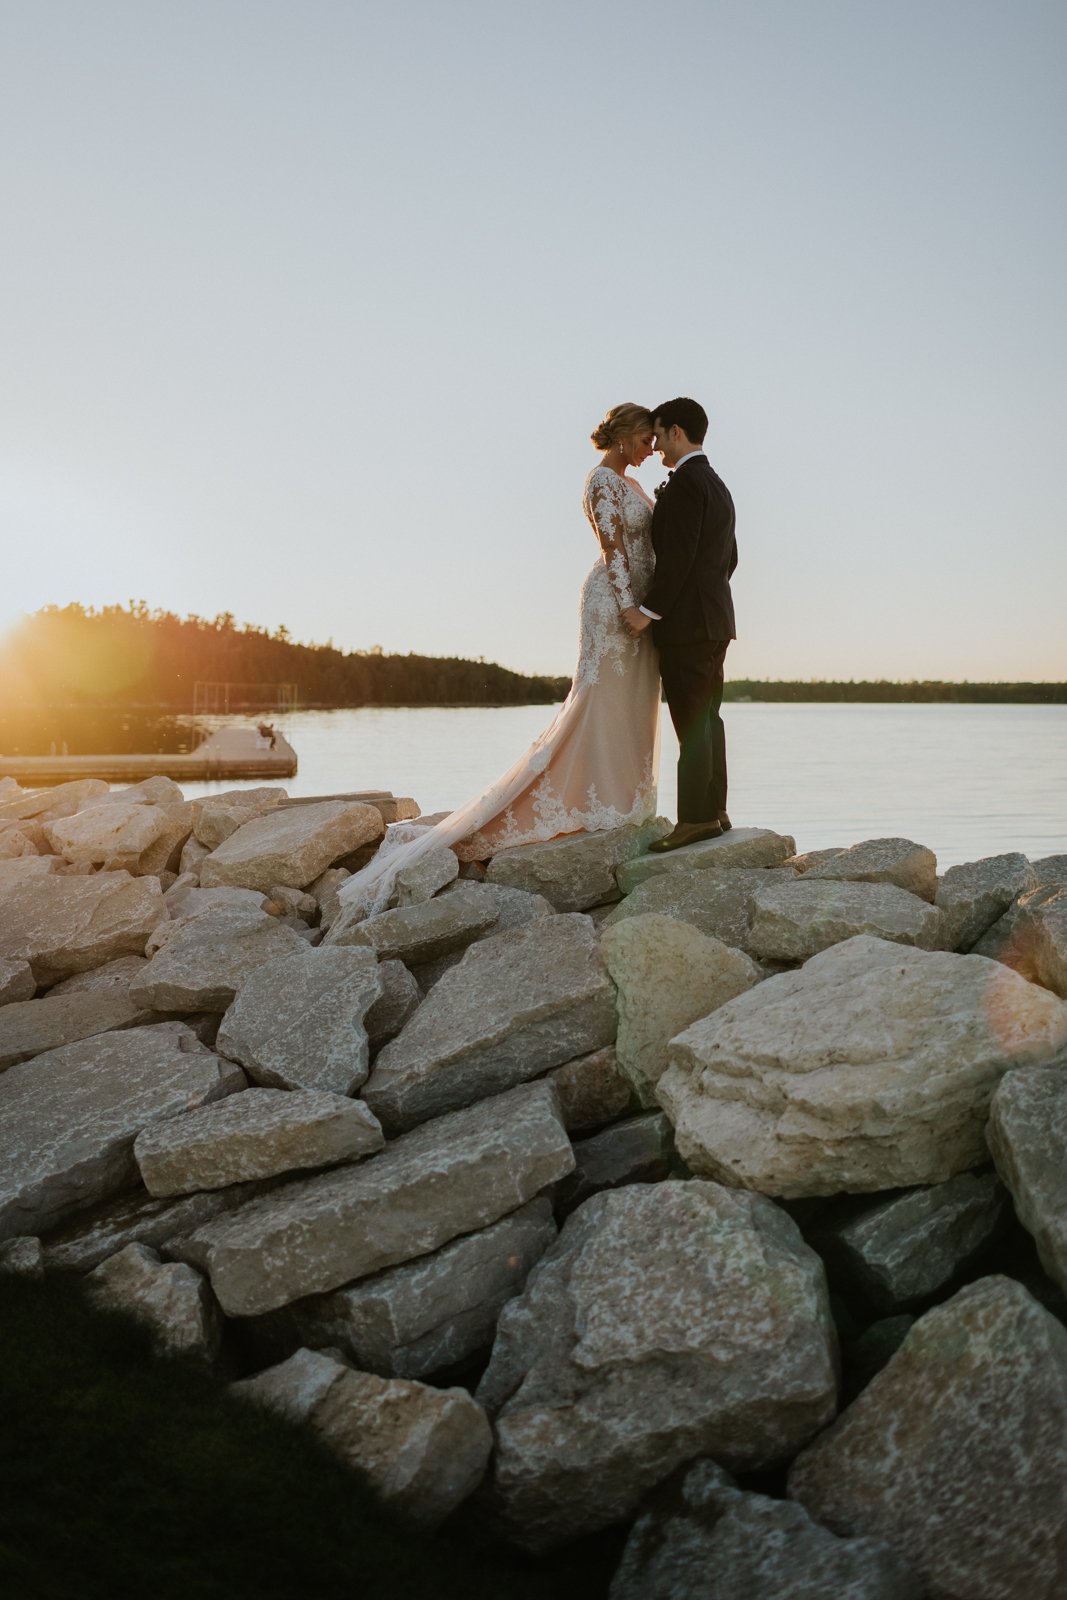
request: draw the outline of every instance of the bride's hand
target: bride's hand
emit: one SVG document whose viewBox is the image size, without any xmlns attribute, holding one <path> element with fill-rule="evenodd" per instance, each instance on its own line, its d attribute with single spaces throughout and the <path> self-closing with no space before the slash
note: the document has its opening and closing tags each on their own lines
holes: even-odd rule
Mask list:
<svg viewBox="0 0 1067 1600">
<path fill-rule="evenodd" d="M 624 627 L 632 638 L 637 639 L 650 625 L 651 619 L 637 607 L 628 607 L 621 612 L 621 619 Z"/>
</svg>

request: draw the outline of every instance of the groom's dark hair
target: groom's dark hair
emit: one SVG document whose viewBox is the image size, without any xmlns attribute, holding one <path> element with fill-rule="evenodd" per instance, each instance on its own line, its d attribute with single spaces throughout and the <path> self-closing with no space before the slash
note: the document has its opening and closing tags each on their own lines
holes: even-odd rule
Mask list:
<svg viewBox="0 0 1067 1600">
<path fill-rule="evenodd" d="M 652 408 L 652 416 L 657 424 L 661 424 L 665 430 L 677 425 L 681 427 L 687 438 L 695 445 L 702 445 L 708 429 L 708 418 L 704 409 L 695 401 L 689 398 L 679 397 Z"/>
</svg>

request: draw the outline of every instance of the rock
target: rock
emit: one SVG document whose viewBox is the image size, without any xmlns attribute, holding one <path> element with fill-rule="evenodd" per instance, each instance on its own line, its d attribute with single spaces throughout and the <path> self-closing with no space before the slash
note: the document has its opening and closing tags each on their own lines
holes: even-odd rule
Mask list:
<svg viewBox="0 0 1067 1600">
<path fill-rule="evenodd" d="M 297 918 L 306 923 L 311 924 L 317 920 L 319 912 L 317 900 L 310 894 L 280 885 L 271 887 L 269 903 L 279 906 L 283 915 Z M 213 891 L 203 891 L 209 893 Z"/>
<path fill-rule="evenodd" d="M 287 797 L 286 791 L 279 787 L 261 787 L 252 789 L 232 790 L 193 801 L 193 835 L 209 854 L 248 821 L 271 812 Z"/>
<path fill-rule="evenodd" d="M 199 882 L 199 871 L 202 863 L 210 853 L 210 849 L 193 835 L 188 839 L 183 847 L 179 860 L 178 870 L 180 875 L 193 874 Z"/>
<path fill-rule="evenodd" d="M 804 874 L 814 866 L 818 865 L 842 854 L 845 847 L 832 847 L 823 849 L 810 851 L 789 857 L 785 864 L 792 866 L 798 874 Z"/>
<path fill-rule="evenodd" d="M 934 1187 L 910 1190 L 868 1208 L 811 1240 L 825 1259 L 845 1273 L 875 1307 L 886 1312 L 933 1297 L 950 1283 L 987 1246 L 1007 1229 L 1011 1207 L 1006 1191 L 994 1174 L 963 1173 Z M 1003 1082 L 1010 1083 L 1018 1074 L 1011 1073 Z"/>
<path fill-rule="evenodd" d="M 380 960 L 399 959 L 410 965 L 430 960 L 466 946 L 479 935 L 489 930 L 497 920 L 497 910 L 477 893 L 477 885 L 465 885 L 453 894 L 443 895 L 421 904 L 388 910 L 361 921 L 354 921 L 355 912 L 342 910 L 342 915 L 330 928 L 324 943 L 363 946 L 374 950 Z"/>
<path fill-rule="evenodd" d="M 999 1175 L 1010 1190 L 1018 1218 L 1036 1242 L 1038 1253 L 1046 1272 L 1062 1289 L 1067 1290 L 1067 1172 L 1063 1161 L 1067 1137 L 1067 1059 L 1062 1058 L 1053 1069 L 1022 1069 L 1005 1076 L 993 1097 L 987 1138 Z"/>
<path fill-rule="evenodd" d="M 217 1049 L 243 1065 L 256 1083 L 281 1089 L 323 1090 L 349 1095 L 365 1081 L 369 1068 L 369 1045 L 365 1019 L 384 988 L 380 969 L 371 950 L 340 947 L 313 952 L 305 947 L 260 966 L 244 980 L 219 1029 Z"/>
<path fill-rule="evenodd" d="M 1067 853 L 1043 857 L 1031 863 L 1035 879 L 1035 886 L 1041 888 L 1067 886 Z"/>
<path fill-rule="evenodd" d="M 698 842 L 668 853 L 645 855 L 621 864 L 616 873 L 618 887 L 624 895 L 630 894 L 637 886 L 659 876 L 686 874 L 692 871 L 776 867 L 795 853 L 795 839 L 761 828 L 733 828 L 727 833 L 713 839 Z"/>
<path fill-rule="evenodd" d="M 313 1091 L 252 1088 L 243 1093 L 144 1129 L 135 1139 L 134 1155 L 149 1194 L 160 1197 L 210 1190 L 305 1169 L 325 1168 L 357 1160 L 380 1149 L 385 1142 L 378 1123 L 365 1105 L 344 1096 Z"/>
<path fill-rule="evenodd" d="M 636 1116 L 616 1123 L 596 1134 L 574 1144 L 575 1170 L 556 1185 L 555 1202 L 557 1214 L 567 1215 L 594 1194 L 629 1184 L 658 1182 L 668 1177 L 673 1151 L 672 1128 L 662 1112 Z"/>
<path fill-rule="evenodd" d="M 132 1150 L 135 1137 L 149 1123 L 171 1117 L 245 1087 L 241 1070 L 209 1053 L 181 1024 L 165 1024 L 101 1035 L 45 1053 L 0 1075 L 0 1238 L 22 1233 L 42 1233 L 75 1211 L 121 1191 L 138 1179 Z"/>
<path fill-rule="evenodd" d="M 619 1070 L 614 1046 L 605 1046 L 552 1070 L 548 1075 L 558 1090 L 564 1125 L 571 1133 L 595 1129 L 615 1121 L 637 1107 L 636 1098 L 629 1082 Z"/>
<path fill-rule="evenodd" d="M 366 1014 L 364 1022 L 371 1050 L 376 1051 L 400 1033 L 419 1005 L 421 998 L 418 982 L 411 972 L 399 960 L 388 960 L 377 963 L 377 971 L 381 984 L 381 992 Z M 323 955 L 331 954 L 326 950 Z"/>
<path fill-rule="evenodd" d="M 1035 886 L 1037 877 L 1022 853 L 1008 853 L 949 868 L 938 885 L 935 902 L 942 915 L 942 944 L 944 948 L 964 952 L 969 951 L 988 929 L 1006 912 L 1017 897 Z"/>
<path fill-rule="evenodd" d="M 242 908 L 257 911 L 266 911 L 271 902 L 266 895 L 254 890 L 224 887 L 202 888 L 187 882 L 179 889 L 177 885 L 163 897 L 172 924 L 161 924 L 152 937 L 159 949 L 174 930 L 174 924 L 186 921 L 218 907 Z"/>
<path fill-rule="evenodd" d="M 50 998 L 77 993 L 126 993 L 134 980 L 149 964 L 142 955 L 131 955 L 122 956 L 86 971 L 74 974 L 51 987 L 48 993 Z"/>
<path fill-rule="evenodd" d="M 400 907 L 424 902 L 430 899 L 440 890 L 455 880 L 459 870 L 459 862 L 454 852 L 445 846 L 431 848 L 409 866 L 400 870 L 397 875 L 394 893 L 395 904 Z"/>
<path fill-rule="evenodd" d="M 323 802 L 316 804 L 276 808 L 245 823 L 213 850 L 199 867 L 203 887 L 227 885 L 268 891 L 273 883 L 303 889 L 344 854 L 381 835 L 384 829 L 376 808 L 359 803 Z"/>
<path fill-rule="evenodd" d="M 727 871 L 698 871 L 655 877 L 638 886 L 606 919 L 605 929 L 631 917 L 652 913 L 665 915 L 692 926 L 731 947 L 751 953 L 749 940 L 755 891 L 773 883 L 793 881 L 795 875 L 790 867 L 763 869 L 731 869 Z"/>
<path fill-rule="evenodd" d="M 815 1523 L 800 1505 L 740 1490 L 720 1467 L 708 1459 L 694 1462 L 654 1496 L 652 1505 L 638 1516 L 610 1589 L 610 1600 L 784 1600 L 923 1600 L 922 1588 L 909 1562 L 883 1541 L 870 1538 L 842 1539 Z"/>
<path fill-rule="evenodd" d="M 390 1134 L 530 1079 L 583 1053 L 612 1042 L 617 1027 L 613 991 L 600 959 L 595 933 L 587 919 L 577 914 L 533 921 L 470 947 L 459 966 L 442 977 L 399 1036 L 380 1052 L 362 1094 Z"/>
<path fill-rule="evenodd" d="M 828 950 L 797 971 L 773 977 L 685 1030 L 669 1046 L 669 1067 L 658 1083 L 659 1100 L 674 1124 L 677 1148 L 693 1171 L 770 1194 L 794 1197 L 939 1183 L 985 1160 L 983 1132 L 993 1091 L 1006 1070 L 1054 1061 L 1067 1046 L 1067 1005 L 996 964 L 979 957 L 921 951 L 862 936 Z"/>
<path fill-rule="evenodd" d="M 261 911 L 242 907 L 215 907 L 179 925 L 129 989 L 133 1001 L 164 1012 L 227 1011 L 241 985 L 259 968 L 284 956 L 303 955 L 307 947 L 298 935 Z"/>
<path fill-rule="evenodd" d="M 1022 896 L 1005 916 L 1001 918 L 975 946 L 975 952 L 992 956 L 1031 981 L 1067 999 L 1067 886 L 1051 886 L 1034 890 Z"/>
<path fill-rule="evenodd" d="M 474 907 L 481 905 L 493 913 L 493 920 L 473 936 L 469 943 L 476 943 L 532 921 L 556 915 L 554 908 L 545 897 L 519 889 L 491 883 L 457 883 L 443 890 L 439 898 L 443 900 L 456 893 L 463 893 L 465 904 Z M 432 960 L 413 963 L 421 994 L 425 996 L 444 974 L 462 961 L 467 945 L 438 956 Z"/>
<path fill-rule="evenodd" d="M 354 1371 L 318 1352 L 302 1351 L 281 1366 L 231 1386 L 234 1392 L 307 1422 L 334 1452 L 358 1471 L 387 1508 L 421 1528 L 434 1529 L 473 1492 L 482 1479 L 493 1441 L 484 1413 L 464 1389 L 434 1390 L 423 1384 Z"/>
<path fill-rule="evenodd" d="M 7 860 L 35 857 L 37 853 L 35 845 L 26 833 L 14 825 L 0 826 L 0 859 Z"/>
<path fill-rule="evenodd" d="M 759 958 L 781 961 L 803 961 L 835 944 L 862 934 L 928 950 L 936 948 L 941 938 L 941 919 L 937 909 L 909 892 L 889 883 L 858 881 L 829 882 L 816 877 L 817 869 L 812 869 L 799 880 L 772 882 L 758 889 L 753 897 L 748 947 Z"/>
<path fill-rule="evenodd" d="M 99 797 L 90 803 L 94 805 L 136 803 L 166 807 L 179 807 L 186 803 L 184 793 L 177 782 L 163 775 L 154 776 Z"/>
<path fill-rule="evenodd" d="M 173 857 L 178 860 L 181 848 L 192 829 L 191 805 L 171 808 L 141 803 L 118 803 L 112 799 L 112 803 L 98 805 L 46 825 L 45 831 L 53 851 L 75 864 L 98 866 L 110 871 L 126 870 L 135 876 L 159 874 Z"/>
<path fill-rule="evenodd" d="M 20 1236 L 9 1239 L 0 1245 L 0 1272 L 20 1276 L 40 1279 L 44 1278 L 44 1256 L 40 1239 L 33 1236 Z"/>
<path fill-rule="evenodd" d="M 287 1349 L 339 1347 L 360 1368 L 388 1376 L 420 1378 L 457 1365 L 491 1345 L 501 1307 L 521 1291 L 530 1270 L 557 1235 L 550 1201 L 541 1197 L 482 1229 L 452 1241 L 437 1251 L 325 1295 L 306 1298 L 263 1319 L 272 1337 Z"/>
<path fill-rule="evenodd" d="M 32 970 L 27 962 L 18 958 L 5 957 L 0 959 L 0 1006 L 27 1001 L 34 997 L 36 985 Z"/>
<path fill-rule="evenodd" d="M 643 1107 L 657 1106 L 656 1085 L 666 1067 L 668 1042 L 686 1027 L 759 982 L 761 973 L 751 958 L 690 926 L 662 914 L 649 913 L 624 920 L 604 930 L 601 946 L 607 970 L 618 988 L 618 1034 L 616 1046 L 619 1067 L 632 1085 Z"/>
<path fill-rule="evenodd" d="M 43 823 L 50 822 L 76 814 L 100 797 L 109 794 L 110 785 L 101 779 L 82 779 L 64 783 L 39 791 L 25 803 L 28 807 L 23 814 L 35 818 Z"/>
<path fill-rule="evenodd" d="M 52 875 L 21 883 L 0 885 L 0 957 L 27 960 L 38 984 L 44 985 L 97 966 L 125 954 L 142 954 L 149 935 L 166 914 L 159 885 L 153 878 L 133 878 L 123 871 L 80 878 Z"/>
<path fill-rule="evenodd" d="M 646 851 L 648 844 L 670 832 L 670 824 L 661 817 L 641 825 L 629 824 L 616 829 L 564 835 L 546 842 L 502 850 L 495 854 L 487 870 L 488 882 L 519 888 L 545 897 L 559 912 L 577 912 L 621 897 L 615 873 L 622 864 Z"/>
<path fill-rule="evenodd" d="M 64 865 L 57 856 L 30 854 L 28 855 L 0 860 L 0 892 L 8 886 L 60 873 Z"/>
<path fill-rule="evenodd" d="M 1056 1599 L 1067 1578 L 1067 1331 L 1018 1284 L 1003 1277 L 986 1277 L 918 1320 L 892 1360 L 829 1429 L 798 1456 L 789 1475 L 789 1494 L 838 1534 L 859 1532 L 885 1539 L 912 1561 L 930 1600 L 967 1596 Z"/>
<path fill-rule="evenodd" d="M 786 1459 L 830 1420 L 835 1411 L 836 1353 L 822 1266 L 785 1213 L 767 1200 L 700 1181 L 671 1181 L 599 1194 L 575 1212 L 528 1280 L 523 1294 L 503 1309 L 491 1360 L 477 1394 L 496 1423 L 494 1497 L 508 1535 L 528 1549 L 542 1550 L 631 1515 L 647 1491 L 695 1455 L 710 1454 L 733 1470 L 753 1469 Z"/>
<path fill-rule="evenodd" d="M 197 1231 L 182 1247 L 185 1257 L 208 1267 L 215 1292 L 227 1314 L 245 1316 L 268 1311 L 309 1294 L 321 1293 L 439 1248 L 458 1235 L 475 1231 L 525 1203 L 573 1167 L 574 1159 L 550 1085 L 525 1085 L 413 1131 L 367 1161 L 289 1183 Z"/>
<path fill-rule="evenodd" d="M 352 874 L 344 868 L 333 867 L 328 869 L 308 886 L 307 892 L 314 897 L 319 908 L 320 925 L 326 932 L 337 919 L 341 911 L 341 903 L 337 892 Z"/>
<path fill-rule="evenodd" d="M 0 1071 L 43 1053 L 91 1036 L 126 1028 L 142 1022 L 156 1020 L 152 1014 L 133 1004 L 123 989 L 114 987 L 108 991 L 92 991 L 53 995 L 9 1004 L 0 1009 Z"/>
<path fill-rule="evenodd" d="M 827 859 L 807 866 L 805 874 L 807 880 L 831 880 L 894 885 L 932 904 L 937 888 L 937 859 L 932 851 L 907 839 L 897 838 L 880 838 L 865 841 L 835 853 Z"/>
<path fill-rule="evenodd" d="M 170 1241 L 183 1238 L 207 1222 L 239 1206 L 271 1186 L 264 1183 L 250 1183 L 174 1199 L 154 1199 L 141 1187 L 78 1212 L 72 1219 L 48 1234 L 43 1243 L 48 1265 L 61 1269 L 84 1272 L 133 1243 L 143 1243 L 168 1256 Z"/>
<path fill-rule="evenodd" d="M 129 1313 L 155 1330 L 165 1348 L 173 1354 L 191 1356 L 213 1365 L 221 1346 L 222 1325 L 218 1307 L 204 1278 L 191 1267 L 180 1263 L 162 1263 L 154 1251 L 142 1244 L 133 1243 L 95 1268 L 87 1278 L 87 1290 L 96 1303 Z"/>
</svg>

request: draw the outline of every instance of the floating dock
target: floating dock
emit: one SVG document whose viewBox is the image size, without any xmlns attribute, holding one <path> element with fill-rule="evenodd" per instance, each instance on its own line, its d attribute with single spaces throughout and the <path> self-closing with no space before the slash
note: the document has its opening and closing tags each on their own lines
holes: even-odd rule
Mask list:
<svg viewBox="0 0 1067 1600">
<path fill-rule="evenodd" d="M 179 782 L 242 779 L 276 780 L 297 774 L 297 753 L 280 733 L 265 738 L 254 726 L 225 725 L 215 730 L 201 746 L 186 754 L 121 754 L 34 756 L 0 756 L 0 778 L 11 777 L 21 784 L 41 787 L 92 777 L 116 784 L 135 783 L 152 776 L 167 776 Z"/>
</svg>

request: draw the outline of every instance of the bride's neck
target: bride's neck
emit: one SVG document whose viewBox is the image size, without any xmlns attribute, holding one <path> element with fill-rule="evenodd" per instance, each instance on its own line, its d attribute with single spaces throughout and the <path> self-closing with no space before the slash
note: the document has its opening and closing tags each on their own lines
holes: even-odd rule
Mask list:
<svg viewBox="0 0 1067 1600">
<path fill-rule="evenodd" d="M 601 460 L 602 465 L 611 469 L 620 475 L 625 475 L 629 463 L 617 448 L 613 447 L 603 453 Z"/>
</svg>

